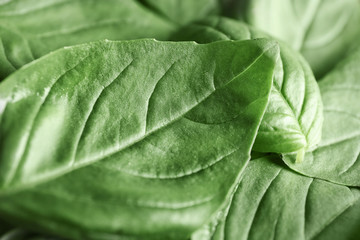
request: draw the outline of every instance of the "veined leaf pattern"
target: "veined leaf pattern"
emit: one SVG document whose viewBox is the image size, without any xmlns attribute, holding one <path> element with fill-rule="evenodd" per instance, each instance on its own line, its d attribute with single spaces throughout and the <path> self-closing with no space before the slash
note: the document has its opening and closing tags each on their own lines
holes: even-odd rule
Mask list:
<svg viewBox="0 0 360 240">
<path fill-rule="evenodd" d="M 288 154 L 284 158 L 286 164 L 293 169 L 306 175 L 320 178 L 340 184 L 352 186 L 360 186 L 359 170 L 360 166 L 360 107 L 358 103 L 360 96 L 360 81 L 359 83 L 360 73 L 359 65 L 360 59 L 360 48 L 342 62 L 331 72 L 320 81 L 320 89 L 324 104 L 324 116 L 323 137 L 317 149 L 306 154 L 304 162 L 300 164 L 294 164 L 294 156 Z"/>
<path fill-rule="evenodd" d="M 292 50 L 283 43 L 280 43 L 280 57 L 275 70 L 274 81 L 269 104 L 258 133 L 255 144 L 253 148 L 255 151 L 283 153 L 302 151 L 302 149 L 309 150 L 315 148 L 321 137 L 321 130 L 323 118 L 322 113 L 322 103 L 317 83 L 310 68 L 306 62 L 299 54 Z M 188 40 L 192 39 L 202 43 L 232 39 L 234 40 L 249 39 L 253 39 L 261 37 L 270 37 L 260 31 L 254 29 L 243 23 L 225 18 L 213 17 L 206 20 L 195 23 L 183 28 L 172 37 L 176 40 Z"/>
<path fill-rule="evenodd" d="M 354 212 L 355 220 L 360 207 L 360 191 L 356 188 L 351 188 L 303 176 L 295 173 L 285 168 L 278 157 L 270 156 L 250 161 L 243 178 L 233 198 L 227 213 L 221 220 L 211 234 L 206 237 L 192 239 L 201 240 L 209 239 L 216 240 L 227 240 L 276 239 L 293 239 L 300 240 L 321 239 L 323 233 L 326 237 L 327 226 L 335 223 Z M 339 224 L 339 228 L 347 229 L 343 237 L 355 237 L 358 230 L 358 222 L 349 225 Z"/>
<path fill-rule="evenodd" d="M 278 57 L 278 44 L 268 40 L 231 41 L 200 45 L 193 42 L 187 43 L 161 42 L 153 40 L 115 42 L 105 41 L 66 48 L 50 54 L 28 65 L 5 80 L 0 86 L 0 137 L 5 140 L 0 142 L 0 216 L 26 226 L 34 226 L 32 219 L 37 216 L 36 226 L 51 233 L 63 233 L 65 237 L 98 239 L 106 236 L 113 237 L 120 231 L 123 235 L 153 238 L 185 238 L 202 225 L 220 208 L 233 192 L 250 157 L 250 151 L 269 98 L 275 62 Z"/>
</svg>

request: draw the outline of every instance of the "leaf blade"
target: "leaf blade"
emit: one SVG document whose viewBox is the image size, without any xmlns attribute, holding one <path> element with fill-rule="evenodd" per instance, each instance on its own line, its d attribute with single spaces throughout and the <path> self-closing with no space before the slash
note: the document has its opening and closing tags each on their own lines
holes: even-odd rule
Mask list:
<svg viewBox="0 0 360 240">
<path fill-rule="evenodd" d="M 114 42 L 105 41 L 59 50 L 29 65 L 6 79 L 0 87 L 0 98 L 6 105 L 1 112 L 0 136 L 4 139 L 13 139 L 18 142 L 5 141 L 1 143 L 2 186 L 0 208 L 1 215 L 24 226 L 34 226 L 31 218 L 35 215 L 41 216 L 36 224 L 43 230 L 77 238 L 84 236 L 95 239 L 106 235 L 117 236 L 118 231 L 130 236 L 137 235 L 153 238 L 165 237 L 169 238 L 186 237 L 220 208 L 235 186 L 249 158 L 251 146 L 267 103 L 272 80 L 272 74 L 278 51 L 276 43 L 265 40 L 230 42 L 207 44 L 159 42 L 152 40 Z M 20 164 L 10 181 L 3 181 L 17 154 L 23 148 L 23 140 L 17 137 L 30 130 L 32 133 Z M 29 119 L 18 118 L 24 109 L 34 112 Z M 149 99 L 155 96 L 158 100 L 151 111 L 147 110 Z M 57 66 L 50 71 L 42 67 L 48 64 Z M 14 126 L 19 126 L 19 120 L 23 126 L 14 131 Z M 240 63 L 226 68 L 230 62 Z M 152 113 L 154 124 L 148 122 Z M 40 95 L 40 89 L 49 89 Z M 237 103 L 228 108 L 229 102 Z M 30 199 L 20 202 L 15 199 Z M 233 88 L 234 83 L 242 87 Z M 234 129 L 238 129 L 237 134 L 233 135 Z M 67 219 L 60 222 L 56 218 Z M 28 102 L 33 101 L 29 109 Z M 75 60 L 63 61 L 69 58 Z M 49 226 L 49 220 L 54 223 Z"/>
</svg>

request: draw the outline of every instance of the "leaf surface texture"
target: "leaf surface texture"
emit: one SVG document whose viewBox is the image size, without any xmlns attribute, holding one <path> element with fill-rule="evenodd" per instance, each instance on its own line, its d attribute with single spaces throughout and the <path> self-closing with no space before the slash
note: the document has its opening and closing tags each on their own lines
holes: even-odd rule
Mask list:
<svg viewBox="0 0 360 240">
<path fill-rule="evenodd" d="M 337 183 L 352 186 L 360 186 L 359 172 L 360 168 L 360 105 L 358 104 L 360 97 L 360 71 L 359 67 L 360 57 L 360 48 L 343 61 L 331 72 L 320 81 L 320 89 L 324 104 L 324 115 L 323 136 L 318 148 L 306 154 L 303 164 L 294 164 L 294 156 L 290 155 L 286 155 L 284 159 L 288 166 L 297 171 L 309 176 L 321 178 Z"/>
<path fill-rule="evenodd" d="M 269 98 L 274 68 L 278 53 L 278 46 L 274 41 L 262 40 L 217 42 L 210 44 L 159 42 L 152 39 L 120 42 L 105 41 L 77 46 L 56 51 L 28 65 L 5 80 L 0 86 L 0 135 L 2 140 L 0 144 L 0 212 L 3 217 L 29 227 L 34 226 L 32 219 L 37 218 L 36 227 L 55 233 L 61 233 L 68 237 L 97 239 L 118 234 L 145 236 L 149 239 L 168 238 L 186 238 L 193 231 L 203 224 L 218 210 L 233 191 L 250 157 L 250 151 Z"/>
</svg>

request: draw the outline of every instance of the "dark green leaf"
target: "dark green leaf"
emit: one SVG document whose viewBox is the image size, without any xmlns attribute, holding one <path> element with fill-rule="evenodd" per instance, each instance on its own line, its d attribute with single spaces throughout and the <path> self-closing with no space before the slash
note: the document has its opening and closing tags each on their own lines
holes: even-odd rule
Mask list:
<svg viewBox="0 0 360 240">
<path fill-rule="evenodd" d="M 231 41 L 200 45 L 193 43 L 158 42 L 153 40 L 139 40 L 118 42 L 105 41 L 62 49 L 33 62 L 10 76 L 0 86 L 0 216 L 28 227 L 36 227 L 56 234 L 78 238 L 107 239 L 119 235 L 136 235 L 159 239 L 183 238 L 208 221 L 211 216 L 220 209 L 232 193 L 250 156 L 250 151 L 269 98 L 275 61 L 278 57 L 278 47 L 275 42 L 267 40 Z"/>
</svg>

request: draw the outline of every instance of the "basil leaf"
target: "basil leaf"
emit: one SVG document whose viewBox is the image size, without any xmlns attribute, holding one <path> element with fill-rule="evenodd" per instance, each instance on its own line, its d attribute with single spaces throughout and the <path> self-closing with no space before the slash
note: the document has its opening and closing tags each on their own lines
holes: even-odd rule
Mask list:
<svg viewBox="0 0 360 240">
<path fill-rule="evenodd" d="M 182 25 L 184 25 L 190 22 L 212 15 L 219 14 L 221 8 L 220 5 L 220 1 L 216 0 L 163 0 L 138 0 L 146 6 L 151 9 L 155 12 L 172 22 Z"/>
<path fill-rule="evenodd" d="M 200 45 L 193 42 L 179 43 L 150 40 L 116 42 L 104 41 L 62 49 L 33 62 L 10 76 L 0 86 L 0 205 L 0 216 L 29 228 L 35 225 L 45 231 L 67 237 L 96 239 L 115 237 L 119 234 L 159 239 L 184 238 L 201 226 L 220 208 L 233 191 L 250 156 L 251 148 L 268 101 L 272 82 L 273 71 L 278 54 L 278 44 L 269 40 L 231 41 Z"/>
<path fill-rule="evenodd" d="M 320 140 L 321 136 L 321 130 L 323 118 L 322 113 L 322 103 L 320 94 L 317 83 L 310 68 L 306 62 L 299 54 L 292 50 L 284 44 L 280 42 L 280 57 L 275 70 L 274 81 L 269 104 L 258 133 L 254 147 L 254 151 L 284 153 L 298 151 L 301 153 L 304 149 L 309 150 L 313 149 Z M 176 40 L 194 40 L 201 43 L 205 43 L 215 41 L 232 39 L 237 40 L 250 39 L 269 36 L 241 22 L 225 18 L 216 18 L 214 17 L 197 23 L 192 24 L 182 29 L 172 37 Z"/>
<path fill-rule="evenodd" d="M 99 40 L 108 39 L 115 40 L 147 38 L 166 39 L 176 29 L 176 25 L 168 21 L 152 11 L 133 0 L 108 0 L 104 1 L 90 0 L 80 0 L 76 1 L 60 0 L 24 0 L 20 1 L 8 1 L 0 5 L 0 81 L 22 66 L 52 51 L 62 47 Z"/>
<path fill-rule="evenodd" d="M 336 183 L 353 186 L 360 186 L 360 180 L 359 176 L 360 166 L 359 156 L 360 150 L 360 105 L 358 103 L 360 96 L 360 81 L 359 83 L 360 73 L 359 65 L 360 59 L 360 48 L 347 58 L 320 82 L 320 89 L 324 104 L 324 116 L 323 137 L 317 149 L 305 155 L 305 161 L 301 164 L 294 163 L 294 156 L 287 155 L 283 158 L 287 165 L 293 169 L 306 175 L 325 179 Z"/>
<path fill-rule="evenodd" d="M 296 50 L 300 51 L 309 63 L 317 77 L 321 77 L 335 66 L 339 59 L 343 58 L 347 51 L 356 41 L 360 35 L 360 2 L 356 0 L 331 1 L 311 0 L 294 1 L 290 0 L 246 0 L 237 2 L 241 3 L 237 7 L 231 6 L 232 11 L 237 11 L 236 15 L 252 25 L 286 42 Z"/>
<path fill-rule="evenodd" d="M 333 222 L 339 223 L 339 228 L 347 228 L 348 233 L 358 232 L 358 222 L 349 226 L 345 226 L 337 220 L 341 218 L 350 211 L 355 213 L 359 211 L 358 206 L 360 202 L 360 193 L 359 189 L 353 189 L 324 181 L 303 176 L 295 173 L 282 166 L 278 158 L 274 157 L 266 157 L 253 160 L 249 163 L 243 178 L 233 198 L 227 214 L 217 227 L 210 238 L 202 238 L 203 240 L 208 239 L 220 240 L 225 239 L 247 240 L 254 239 L 315 239 L 323 233 L 327 231 L 327 226 Z M 331 237 L 331 239 L 345 239 Z"/>
</svg>

